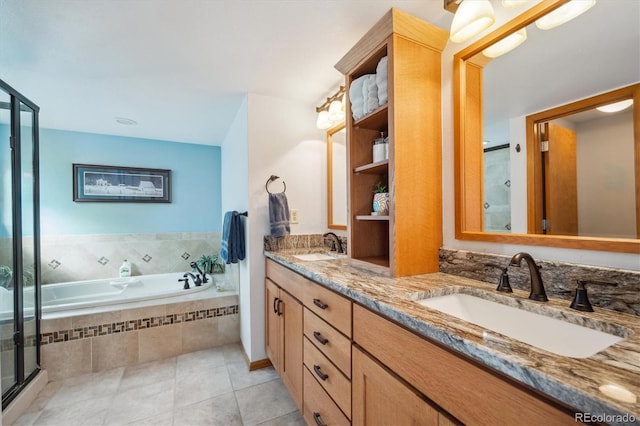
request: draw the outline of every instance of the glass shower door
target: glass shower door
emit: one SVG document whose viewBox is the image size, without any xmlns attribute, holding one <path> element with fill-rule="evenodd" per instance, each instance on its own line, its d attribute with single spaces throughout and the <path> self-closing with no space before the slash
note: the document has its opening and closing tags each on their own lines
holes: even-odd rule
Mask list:
<svg viewBox="0 0 640 426">
<path fill-rule="evenodd" d="M 37 136 L 33 128 L 37 128 L 36 115 L 30 107 L 21 102 L 20 107 L 20 167 L 21 177 L 20 181 L 21 195 L 21 200 L 22 280 L 21 294 L 22 298 L 22 312 L 23 356 L 22 361 L 23 377 L 27 378 L 38 369 L 38 338 L 39 334 L 37 316 L 37 310 L 38 297 L 36 284 L 36 244 L 38 243 L 34 237 L 37 224 L 35 216 L 35 210 L 37 206 L 35 174 L 35 140 Z"/>
<path fill-rule="evenodd" d="M 2 394 L 4 395 L 17 384 L 17 353 L 15 349 L 14 336 L 16 327 L 15 315 L 13 275 L 14 262 L 13 249 L 14 244 L 13 237 L 13 216 L 12 152 L 8 142 L 10 134 L 10 96 L 0 89 L 0 142 L 0 194 L 0 348 L 1 354 L 0 365 Z"/>
</svg>

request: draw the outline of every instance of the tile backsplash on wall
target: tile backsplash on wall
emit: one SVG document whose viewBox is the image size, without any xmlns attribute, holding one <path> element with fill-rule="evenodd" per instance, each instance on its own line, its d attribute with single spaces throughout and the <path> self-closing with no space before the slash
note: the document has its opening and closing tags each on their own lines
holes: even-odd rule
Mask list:
<svg viewBox="0 0 640 426">
<path fill-rule="evenodd" d="M 189 265 L 203 255 L 219 255 L 221 236 L 220 232 L 187 232 L 183 233 L 110 234 L 41 236 L 41 275 L 43 284 L 115 277 L 119 276 L 119 268 L 125 258 L 132 266 L 132 275 L 140 275 L 187 271 L 191 269 Z"/>
<path fill-rule="evenodd" d="M 576 280 L 591 280 L 617 283 L 617 286 L 587 285 L 590 302 L 593 306 L 631 314 L 640 315 L 640 272 L 541 260 L 536 259 L 536 263 L 541 267 L 540 272 L 548 296 L 560 299 L 566 299 L 568 306 L 575 293 Z M 494 287 L 498 284 L 501 271 L 495 267 L 485 265 L 492 264 L 505 268 L 509 263 L 511 256 L 498 255 L 442 248 L 440 252 L 440 272 L 448 273 L 475 279 L 489 283 Z M 524 264 L 520 267 L 508 267 L 511 287 L 527 291 L 530 287 L 528 268 Z"/>
<path fill-rule="evenodd" d="M 331 239 L 323 236 L 323 234 L 293 234 L 280 237 L 272 237 L 269 235 L 265 235 L 263 241 L 263 248 L 267 251 L 274 251 L 288 249 L 314 249 L 327 247 L 331 247 Z M 346 253 L 347 250 L 347 237 L 342 236 L 338 236 Z"/>
</svg>

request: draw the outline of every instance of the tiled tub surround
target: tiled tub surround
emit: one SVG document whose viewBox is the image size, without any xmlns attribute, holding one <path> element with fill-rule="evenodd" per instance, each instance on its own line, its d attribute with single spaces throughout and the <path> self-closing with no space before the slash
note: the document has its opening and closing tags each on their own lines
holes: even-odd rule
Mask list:
<svg viewBox="0 0 640 426">
<path fill-rule="evenodd" d="M 117 277 L 123 260 L 127 259 L 132 265 L 132 275 L 139 275 L 186 271 L 190 270 L 190 263 L 203 255 L 219 255 L 221 232 L 190 232 L 185 233 L 119 234 L 41 236 L 41 272 L 43 284 L 105 278 Z"/>
<path fill-rule="evenodd" d="M 306 262 L 294 259 L 295 249 L 277 252 L 265 252 L 266 256 L 382 315 L 386 316 L 416 333 L 438 342 L 450 349 L 467 356 L 577 410 L 595 415 L 632 415 L 634 424 L 640 424 L 640 326 L 637 316 L 596 308 L 594 313 L 582 313 L 569 309 L 565 300 L 552 299 L 543 305 L 571 320 L 595 328 L 603 324 L 612 324 L 610 331 L 621 330 L 627 337 L 622 341 L 588 358 L 578 359 L 559 356 L 493 333 L 490 340 L 486 340 L 482 328 L 420 305 L 414 300 L 420 293 L 443 294 L 455 286 L 467 288 L 471 291 L 493 292 L 495 287 L 484 282 L 444 273 L 436 273 L 400 278 L 387 278 L 350 266 L 348 259 Z M 604 385 L 616 385 L 624 388 L 636 397 L 636 402 L 624 402 L 604 394 L 599 388 Z M 507 297 L 514 298 L 516 303 L 541 305 L 527 299 L 528 293 L 517 289 Z M 613 424 L 616 418 L 608 418 Z M 416 362 L 430 362 L 425 359 Z"/>
<path fill-rule="evenodd" d="M 182 354 L 240 341 L 239 324 L 238 295 L 233 292 L 218 292 L 213 288 L 185 296 L 179 296 L 169 299 L 159 299 L 119 305 L 45 314 L 41 323 L 41 354 L 42 368 L 47 370 L 50 380 L 57 380 L 93 372 L 171 357 Z"/>
<path fill-rule="evenodd" d="M 622 270 L 541 260 L 536 259 L 536 263 L 541 267 L 540 272 L 548 296 L 566 300 L 567 307 L 573 298 L 577 284 L 576 280 L 593 280 L 617 283 L 617 286 L 587 285 L 589 300 L 593 306 L 631 314 L 640 315 L 640 272 Z M 440 258 L 439 271 L 446 273 L 471 278 L 489 283 L 497 286 L 501 272 L 498 268 L 485 266 L 489 263 L 506 267 L 509 263 L 511 256 L 505 256 L 457 250 L 441 249 L 439 254 Z M 525 291 L 529 291 L 529 271 L 523 261 L 522 267 L 509 267 L 508 271 L 511 287 Z"/>
</svg>

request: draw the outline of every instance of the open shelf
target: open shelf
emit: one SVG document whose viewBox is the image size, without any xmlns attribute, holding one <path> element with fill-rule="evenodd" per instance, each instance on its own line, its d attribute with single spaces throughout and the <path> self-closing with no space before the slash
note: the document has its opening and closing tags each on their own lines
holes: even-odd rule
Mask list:
<svg viewBox="0 0 640 426">
<path fill-rule="evenodd" d="M 381 221 L 386 221 L 390 220 L 388 215 L 357 215 L 356 218 L 358 220 Z"/>
<path fill-rule="evenodd" d="M 383 161 L 367 164 L 360 166 L 356 167 L 354 170 L 355 173 L 376 174 L 382 174 L 388 172 L 388 160 L 383 160 Z"/>
<path fill-rule="evenodd" d="M 382 131 L 387 131 L 388 121 L 387 113 L 388 111 L 388 103 L 379 107 L 364 117 L 357 120 L 353 122 L 353 126 L 357 128 L 362 128 L 371 130 Z"/>
<path fill-rule="evenodd" d="M 388 256 L 378 256 L 374 257 L 370 257 L 356 258 L 354 260 L 371 264 L 383 267 L 388 268 L 390 264 L 390 261 Z"/>
</svg>

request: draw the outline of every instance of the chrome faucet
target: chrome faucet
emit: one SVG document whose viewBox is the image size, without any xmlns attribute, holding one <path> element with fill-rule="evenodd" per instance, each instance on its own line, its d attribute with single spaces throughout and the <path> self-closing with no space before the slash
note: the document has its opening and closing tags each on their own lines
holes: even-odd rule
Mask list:
<svg viewBox="0 0 640 426">
<path fill-rule="evenodd" d="M 345 253 L 341 242 L 339 238 L 336 234 L 332 232 L 328 232 L 328 233 L 323 234 L 323 237 L 327 237 L 330 236 L 333 238 L 331 251 L 336 251 L 336 249 L 338 253 Z"/>
<path fill-rule="evenodd" d="M 528 253 L 520 252 L 513 256 L 509 264 L 511 266 L 521 266 L 521 261 L 524 259 L 528 265 L 530 274 L 531 288 L 529 299 L 540 301 L 548 301 L 538 266 L 532 257 Z"/>
</svg>

